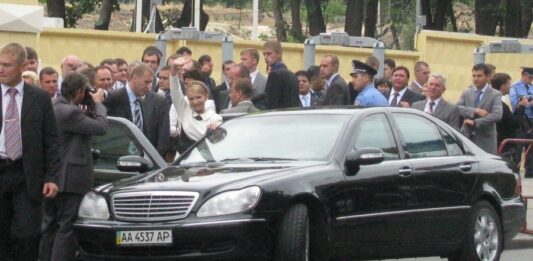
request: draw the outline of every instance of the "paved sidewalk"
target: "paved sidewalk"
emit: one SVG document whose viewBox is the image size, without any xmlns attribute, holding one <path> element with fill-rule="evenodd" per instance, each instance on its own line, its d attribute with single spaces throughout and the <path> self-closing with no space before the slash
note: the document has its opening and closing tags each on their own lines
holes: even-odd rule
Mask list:
<svg viewBox="0 0 533 261">
<path fill-rule="evenodd" d="M 526 248 L 533 248 L 533 235 L 529 234 L 519 233 L 513 240 L 510 245 L 506 247 L 507 249 Z M 533 178 L 522 178 L 522 194 L 525 196 L 533 196 Z M 528 203 L 527 218 L 528 228 L 533 231 L 533 199 L 529 199 Z"/>
</svg>

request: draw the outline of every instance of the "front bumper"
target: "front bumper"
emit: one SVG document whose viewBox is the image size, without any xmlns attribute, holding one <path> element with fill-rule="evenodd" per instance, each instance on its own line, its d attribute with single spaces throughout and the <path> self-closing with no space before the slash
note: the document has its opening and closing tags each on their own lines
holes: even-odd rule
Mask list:
<svg viewBox="0 0 533 261">
<path fill-rule="evenodd" d="M 525 224 L 526 220 L 526 207 L 525 202 L 521 195 L 502 203 L 502 218 L 503 230 L 505 245 L 508 245 L 511 241 L 520 231 Z"/>
<path fill-rule="evenodd" d="M 231 220 L 224 220 L 199 222 L 135 223 L 129 223 L 113 221 L 98 222 L 85 220 L 79 220 L 74 226 L 74 231 L 80 247 L 83 260 L 253 260 L 269 260 L 273 249 L 273 233 L 265 219 L 235 219 Z M 116 231 L 135 230 L 165 230 L 172 229 L 173 241 L 172 245 L 164 246 L 116 246 Z"/>
</svg>

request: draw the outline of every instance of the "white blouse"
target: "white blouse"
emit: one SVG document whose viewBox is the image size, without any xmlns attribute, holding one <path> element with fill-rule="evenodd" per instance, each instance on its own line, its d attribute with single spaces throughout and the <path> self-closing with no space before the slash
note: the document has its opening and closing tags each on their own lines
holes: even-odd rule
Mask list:
<svg viewBox="0 0 533 261">
<path fill-rule="evenodd" d="M 170 126 L 170 132 L 172 134 L 180 130 L 180 126 L 184 131 L 189 138 L 196 141 L 202 138 L 205 134 L 207 130 L 207 126 L 212 123 L 222 124 L 222 117 L 217 114 L 214 109 L 214 102 L 211 100 L 206 101 L 205 109 L 204 113 L 200 114 L 197 113 L 192 110 L 186 97 L 182 92 L 180 82 L 177 76 L 171 76 L 170 81 L 170 89 L 172 104 L 172 106 L 169 112 Z M 199 115 L 202 119 L 200 120 L 194 119 Z M 178 122 L 178 119 L 181 119 L 181 127 Z"/>
</svg>

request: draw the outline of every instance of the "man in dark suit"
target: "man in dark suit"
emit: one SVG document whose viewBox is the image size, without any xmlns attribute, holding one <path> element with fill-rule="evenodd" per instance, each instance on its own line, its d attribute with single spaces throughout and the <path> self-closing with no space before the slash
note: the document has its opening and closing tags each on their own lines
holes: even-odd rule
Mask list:
<svg viewBox="0 0 533 261">
<path fill-rule="evenodd" d="M 322 103 L 324 105 L 351 105 L 351 96 L 346 83 L 344 79 L 340 76 L 338 72 L 339 66 L 339 60 L 337 56 L 333 55 L 325 55 L 322 59 L 320 63 L 320 76 L 325 82 L 324 90 L 325 92 L 324 99 Z"/>
<path fill-rule="evenodd" d="M 230 88 L 228 74 L 230 69 L 235 63 L 231 60 L 227 60 L 223 62 L 222 67 L 222 71 L 224 76 L 224 80 L 220 85 L 216 86 L 215 90 L 213 93 L 213 98 L 215 102 L 216 112 L 220 112 L 221 109 L 225 109 L 219 104 L 219 96 L 220 92 L 231 89 Z"/>
<path fill-rule="evenodd" d="M 157 148 L 162 156 L 165 152 L 169 145 L 170 133 L 168 114 L 169 110 L 169 105 L 164 98 L 149 90 L 152 82 L 153 72 L 148 66 L 141 64 L 134 68 L 131 73 L 129 81 L 126 87 L 109 93 L 108 97 L 104 103 L 108 110 L 108 115 L 125 118 L 136 124 L 155 148 Z"/>
<path fill-rule="evenodd" d="M 442 96 L 446 89 L 446 81 L 443 75 L 436 74 L 431 74 L 428 83 L 427 99 L 425 100 L 415 102 L 412 104 L 412 108 L 428 113 L 437 118 L 445 122 L 452 127 L 458 131 L 460 127 L 460 120 L 459 109 L 456 105 L 448 103 Z"/>
<path fill-rule="evenodd" d="M 266 99 L 266 109 L 275 109 L 282 108 L 299 107 L 300 103 L 298 93 L 298 85 L 296 77 L 286 66 L 282 61 L 282 48 L 280 42 L 276 40 L 269 40 L 263 46 L 263 55 L 268 68 L 270 68 L 265 89 Z"/>
<path fill-rule="evenodd" d="M 295 73 L 297 77 L 299 86 L 299 93 L 300 103 L 301 101 L 300 107 L 304 108 L 309 107 L 315 107 L 321 104 L 321 99 L 311 93 L 311 81 L 310 83 L 311 74 L 307 71 L 302 70 Z"/>
<path fill-rule="evenodd" d="M 218 97 L 218 101 L 216 102 L 218 111 L 222 111 L 222 110 L 231 108 L 234 105 L 231 103 L 230 96 L 231 90 L 233 86 L 238 79 L 246 79 L 250 80 L 250 74 L 248 68 L 242 64 L 234 64 L 229 70 L 227 74 L 228 80 L 229 85 L 230 83 L 230 88 L 227 90 L 223 90 L 219 92 Z"/>
<path fill-rule="evenodd" d="M 423 100 L 425 97 L 408 89 L 407 86 L 410 75 L 409 74 L 409 70 L 403 66 L 399 66 L 394 68 L 392 74 L 392 88 L 390 92 L 387 96 L 388 102 L 390 107 L 410 107 L 414 102 Z"/>
<path fill-rule="evenodd" d="M 43 235 L 40 246 L 40 261 L 50 261 L 75 260 L 76 245 L 72 229 L 78 214 L 78 209 L 83 197 L 93 186 L 93 167 L 90 140 L 92 135 L 105 135 L 108 126 L 106 110 L 102 103 L 104 99 L 102 88 L 94 94 L 89 94 L 94 104 L 89 106 L 94 106 L 94 115 L 89 116 L 81 110 L 79 106 L 85 98 L 87 84 L 84 76 L 76 72 L 67 75 L 62 82 L 61 95 L 54 102 L 54 108 L 59 136 L 60 157 L 61 159 L 58 175 L 59 194 L 53 199 L 45 199 L 43 203 L 43 218 L 42 229 Z"/>
<path fill-rule="evenodd" d="M 0 49 L 0 81 L 1 85 L 0 114 L 0 256 L 1 260 L 34 261 L 38 259 L 38 254 L 41 219 L 41 202 L 43 197 L 52 198 L 57 194 L 57 172 L 59 162 L 57 128 L 52 104 L 47 92 L 24 83 L 22 79 L 22 74 L 26 66 L 26 49 L 18 43 L 10 43 Z"/>
<path fill-rule="evenodd" d="M 232 107 L 227 109 L 222 110 L 221 113 L 250 113 L 257 112 L 258 110 L 251 101 L 251 97 L 253 94 L 253 87 L 251 82 L 249 78 L 241 78 L 234 81 L 234 82 L 230 92 L 230 96 Z"/>
</svg>

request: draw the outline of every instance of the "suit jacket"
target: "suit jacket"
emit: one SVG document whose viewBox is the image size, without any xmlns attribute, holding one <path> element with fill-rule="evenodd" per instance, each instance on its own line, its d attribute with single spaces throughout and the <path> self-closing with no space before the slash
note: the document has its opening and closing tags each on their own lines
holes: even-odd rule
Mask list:
<svg viewBox="0 0 533 261">
<path fill-rule="evenodd" d="M 58 138 L 56 122 L 51 100 L 47 92 L 43 90 L 24 83 L 23 88 L 23 95 L 20 119 L 21 127 L 22 149 L 22 159 L 27 191 L 30 199 L 39 202 L 42 200 L 42 192 L 44 183 L 52 182 L 57 184 L 57 173 L 59 165 Z M 0 99 L 0 131 L 3 123 L 2 103 L 2 99 Z"/>
<path fill-rule="evenodd" d="M 344 79 L 338 74 L 332 81 L 329 87 L 327 87 L 323 102 L 321 103 L 324 105 L 350 105 L 354 103 L 351 100 L 351 95 L 346 83 Z"/>
<path fill-rule="evenodd" d="M 273 65 L 267 79 L 267 83 L 265 88 L 266 100 L 266 109 L 272 109 L 296 107 L 300 106 L 298 82 L 297 81 L 297 77 L 290 71 L 287 68 L 283 63 L 279 62 Z"/>
<path fill-rule="evenodd" d="M 320 105 L 321 105 L 321 101 L 316 95 L 312 95 L 311 93 L 310 98 L 310 105 L 309 107 L 311 108 L 316 107 Z M 303 108 L 304 108 L 304 106 L 300 98 L 300 107 Z"/>
<path fill-rule="evenodd" d="M 252 101 L 255 107 L 261 110 L 263 110 L 266 108 L 265 91 L 267 80 L 267 78 L 259 72 L 258 72 L 255 79 L 253 83 L 254 90 L 253 94 Z"/>
<path fill-rule="evenodd" d="M 61 159 L 58 175 L 58 185 L 60 192 L 74 193 L 83 195 L 89 191 L 93 185 L 93 163 L 90 140 L 92 135 L 104 135 L 108 127 L 106 108 L 100 103 L 95 104 L 95 117 L 94 119 L 84 114 L 78 106 L 71 104 L 65 97 L 58 97 L 54 102 L 54 108 L 59 136 L 59 152 Z"/>
<path fill-rule="evenodd" d="M 143 114 L 143 133 L 150 142 L 158 151 L 163 156 L 169 148 L 170 144 L 170 138 L 169 115 L 170 105 L 165 98 L 153 92 L 149 91 L 145 96 L 141 103 L 142 112 Z"/>
<path fill-rule="evenodd" d="M 227 109 L 222 110 L 221 113 L 251 113 L 259 111 L 253 104 L 251 101 L 241 101 L 237 106 Z"/>
<path fill-rule="evenodd" d="M 229 90 L 229 88 L 226 83 L 226 81 L 223 81 L 223 83 L 217 86 L 216 87 L 213 93 L 213 98 L 215 103 L 216 111 L 219 112 L 223 109 L 227 108 L 227 107 L 229 103 L 227 103 L 226 102 L 229 102 L 229 92 L 225 93 L 224 95 L 228 97 L 222 97 L 222 99 L 220 98 L 221 94 L 221 92 Z M 226 106 L 224 108 L 223 105 L 225 102 Z"/>
<path fill-rule="evenodd" d="M 408 85 L 408 89 L 418 94 L 421 94 L 421 88 L 413 81 L 414 82 L 410 82 L 412 83 Z"/>
<path fill-rule="evenodd" d="M 466 136 L 471 138 L 473 142 L 488 153 L 496 154 L 497 150 L 497 138 L 496 123 L 500 121 L 502 117 L 502 106 L 501 99 L 502 95 L 499 91 L 494 89 L 489 86 L 483 95 L 482 98 L 477 107 L 488 111 L 489 113 L 486 117 L 478 118 L 474 118 L 476 87 L 472 86 L 463 92 L 457 104 L 461 115 L 466 118 L 474 119 L 475 123 L 475 127 L 474 128 L 464 125 L 461 128 L 461 132 Z"/>
<path fill-rule="evenodd" d="M 230 90 L 223 90 L 218 93 L 218 102 L 215 103 L 216 109 L 217 112 L 221 112 L 222 110 L 227 109 L 230 103 L 230 95 L 229 97 Z"/>
<path fill-rule="evenodd" d="M 509 106 L 502 101 L 502 117 L 501 121 L 497 123 L 497 144 L 499 145 L 504 139 L 516 137 L 516 133 L 521 126 L 521 121 L 520 117 L 524 117 L 523 111 L 524 107 L 516 109 L 514 114 L 510 109 Z"/>
<path fill-rule="evenodd" d="M 415 92 L 410 90 L 411 89 L 406 89 L 399 102 L 405 102 L 409 103 L 410 106 L 414 103 L 425 99 L 425 97 Z M 393 92 L 391 91 L 386 95 L 387 101 L 389 101 L 390 95 Z"/>
<path fill-rule="evenodd" d="M 143 119 L 143 133 L 154 147 L 162 154 L 165 152 L 170 143 L 170 131 L 168 113 L 170 109 L 169 105 L 163 97 L 151 91 L 149 91 L 141 102 L 141 108 Z M 107 108 L 109 116 L 112 116 L 125 118 L 133 122 L 132 114 L 126 87 L 113 92 L 109 92 L 108 97 L 104 102 L 104 104 Z"/>
<path fill-rule="evenodd" d="M 458 131 L 460 127 L 460 117 L 459 110 L 458 106 L 449 103 L 442 98 L 441 99 L 437 106 L 433 110 L 432 116 L 433 116 L 445 122 L 452 127 Z M 418 101 L 413 103 L 411 107 L 420 111 L 424 111 L 425 107 L 429 100 Z"/>
</svg>

